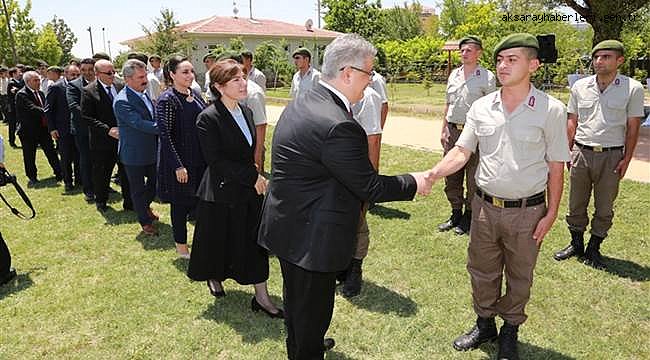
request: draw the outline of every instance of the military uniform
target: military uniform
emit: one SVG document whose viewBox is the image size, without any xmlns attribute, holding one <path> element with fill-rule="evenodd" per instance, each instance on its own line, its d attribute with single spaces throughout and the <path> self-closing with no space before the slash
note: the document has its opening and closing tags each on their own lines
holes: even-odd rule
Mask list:
<svg viewBox="0 0 650 360">
<path fill-rule="evenodd" d="M 478 99 L 496 90 L 496 80 L 493 73 L 481 66 L 477 67 L 466 80 L 464 73 L 464 67 L 453 70 L 448 79 L 446 93 L 448 108 L 446 115 L 449 138 L 444 147 L 444 154 L 448 153 L 454 146 L 460 135 L 465 123 L 465 117 L 471 105 Z M 471 206 L 471 202 L 476 189 L 474 178 L 477 164 L 477 157 L 474 153 L 464 168 L 445 178 L 445 194 L 453 210 L 461 211 L 464 204 L 467 211 Z M 467 196 L 464 197 L 463 181 L 466 181 Z"/>
<path fill-rule="evenodd" d="M 466 124 L 456 145 L 474 151 L 478 143 L 479 162 L 476 178 L 478 188 L 472 204 L 472 219 L 467 267 L 471 278 L 474 308 L 479 317 L 490 318 L 499 315 L 510 324 L 519 325 L 526 320 L 524 308 L 529 299 L 538 248 L 532 236 L 538 222 L 546 213 L 545 196 L 548 174 L 547 161 L 565 162 L 569 160 L 568 143 L 566 135 L 566 109 L 560 101 L 538 90 L 532 86 L 524 103 L 519 105 L 512 114 L 506 114 L 501 101 L 500 92 L 495 92 L 476 101 L 468 112 Z M 501 295 L 501 281 L 504 269 L 508 286 L 505 294 Z"/>
<path fill-rule="evenodd" d="M 300 96 L 302 96 L 313 87 L 317 84 L 320 77 L 320 72 L 311 66 L 310 67 L 307 72 L 302 76 L 299 71 L 294 74 L 290 91 L 290 96 L 294 99 Z"/>
<path fill-rule="evenodd" d="M 620 177 L 614 170 L 623 157 L 628 118 L 643 116 L 643 86 L 635 80 L 619 74 L 604 91 L 600 93 L 595 75 L 577 81 L 572 88 L 567 112 L 578 115 L 578 119 L 571 159 L 569 209 L 566 219 L 570 231 L 584 233 L 589 222 L 587 210 L 593 188 L 595 210 L 591 224 L 591 234 L 604 239 L 608 234 L 613 218 L 613 203 L 618 193 Z"/>
</svg>

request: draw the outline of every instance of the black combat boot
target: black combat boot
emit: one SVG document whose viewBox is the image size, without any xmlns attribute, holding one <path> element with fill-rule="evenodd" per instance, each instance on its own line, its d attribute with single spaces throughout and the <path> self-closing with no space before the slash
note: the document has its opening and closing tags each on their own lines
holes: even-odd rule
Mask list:
<svg viewBox="0 0 650 360">
<path fill-rule="evenodd" d="M 600 252 L 600 246 L 604 238 L 592 234 L 585 253 L 584 258 L 585 263 L 597 269 L 602 270 L 607 267 L 603 261 L 602 256 Z"/>
<path fill-rule="evenodd" d="M 558 261 L 565 260 L 573 256 L 583 257 L 584 253 L 584 243 L 583 232 L 574 231 L 570 231 L 572 240 L 568 246 L 558 251 L 553 255 L 554 259 Z"/>
<path fill-rule="evenodd" d="M 465 351 L 478 348 L 482 344 L 489 341 L 494 341 L 498 335 L 494 318 L 485 318 L 477 317 L 476 325 L 466 333 L 460 336 L 454 340 L 453 345 L 454 349 L 461 351 Z"/>
<path fill-rule="evenodd" d="M 518 325 L 512 325 L 505 322 L 501 328 L 499 335 L 497 360 L 519 360 L 518 351 L 517 349 L 518 345 Z"/>
<path fill-rule="evenodd" d="M 454 232 L 458 235 L 468 234 L 470 229 L 471 223 L 471 218 L 472 214 L 471 210 L 466 209 L 461 218 L 458 225 L 454 228 Z"/>
<path fill-rule="evenodd" d="M 345 281 L 343 283 L 343 287 L 341 292 L 344 297 L 349 298 L 359 295 L 361 290 L 362 282 L 362 260 L 353 258 L 349 267 Z"/>
<path fill-rule="evenodd" d="M 458 225 L 462 217 L 462 210 L 460 209 L 452 209 L 452 212 L 450 218 L 445 222 L 438 225 L 438 230 L 442 232 L 450 230 Z"/>
</svg>

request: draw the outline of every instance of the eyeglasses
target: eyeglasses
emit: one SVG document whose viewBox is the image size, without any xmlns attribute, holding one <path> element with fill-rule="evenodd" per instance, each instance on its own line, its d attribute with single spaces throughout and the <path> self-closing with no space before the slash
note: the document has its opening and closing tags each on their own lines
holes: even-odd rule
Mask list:
<svg viewBox="0 0 650 360">
<path fill-rule="evenodd" d="M 354 66 L 347 66 L 354 70 L 361 72 L 367 75 L 371 78 L 373 78 L 375 74 L 375 72 L 374 70 L 368 71 L 365 70 Z M 346 68 L 344 67 L 343 67 L 338 70 L 341 71 L 342 71 Z"/>
<path fill-rule="evenodd" d="M 115 71 L 111 71 L 105 72 L 98 71 L 98 73 L 104 74 L 110 76 L 112 76 L 116 74 L 116 72 Z"/>
</svg>

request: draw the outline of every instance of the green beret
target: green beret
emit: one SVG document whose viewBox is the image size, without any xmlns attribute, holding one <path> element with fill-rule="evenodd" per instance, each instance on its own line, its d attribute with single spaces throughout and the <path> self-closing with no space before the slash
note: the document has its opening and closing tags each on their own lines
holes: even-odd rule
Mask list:
<svg viewBox="0 0 650 360">
<path fill-rule="evenodd" d="M 127 60 L 134 59 L 140 60 L 142 62 L 146 64 L 148 61 L 148 57 L 145 53 L 141 52 L 129 52 L 127 55 Z"/>
<path fill-rule="evenodd" d="M 103 52 L 97 52 L 91 57 L 96 60 L 102 59 L 110 61 L 111 59 L 109 55 Z"/>
<path fill-rule="evenodd" d="M 460 40 L 459 45 L 459 49 L 465 44 L 474 44 L 478 45 L 482 50 L 482 42 L 480 38 L 476 36 L 470 35 L 468 35 Z"/>
<path fill-rule="evenodd" d="M 498 55 L 501 51 L 508 49 L 520 47 L 524 47 L 533 48 L 539 51 L 539 45 L 538 41 L 536 37 L 530 34 L 526 33 L 515 33 L 506 37 L 499 42 L 495 47 L 494 54 L 494 58 L 495 62 Z"/>
<path fill-rule="evenodd" d="M 153 54 L 149 56 L 149 60 L 154 59 L 162 60 L 161 56 L 160 58 L 160 55 L 157 54 Z"/>
<path fill-rule="evenodd" d="M 50 71 L 59 73 L 60 74 L 64 72 L 64 69 L 59 66 L 50 66 L 47 68 L 47 72 L 51 72 Z"/>
<path fill-rule="evenodd" d="M 295 49 L 293 53 L 292 52 L 292 57 L 296 56 L 297 55 L 306 56 L 310 58 L 311 60 L 312 55 L 310 51 L 306 48 L 302 47 Z"/>
<path fill-rule="evenodd" d="M 622 56 L 623 55 L 625 51 L 624 46 L 622 43 L 616 40 L 613 40 L 609 39 L 611 40 L 606 40 L 602 41 L 595 46 L 592 50 L 591 54 L 592 58 L 596 52 L 600 50 L 612 50 L 620 52 Z"/>
<path fill-rule="evenodd" d="M 226 51 L 222 53 L 221 53 L 217 59 L 217 61 L 225 60 L 227 59 L 231 59 L 236 61 L 241 64 L 243 63 L 241 55 L 239 52 L 230 51 Z"/>
</svg>

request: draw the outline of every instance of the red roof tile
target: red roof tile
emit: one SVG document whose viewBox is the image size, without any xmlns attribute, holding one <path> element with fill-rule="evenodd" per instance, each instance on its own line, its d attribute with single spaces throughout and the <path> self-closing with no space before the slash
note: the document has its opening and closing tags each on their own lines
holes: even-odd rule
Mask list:
<svg viewBox="0 0 650 360">
<path fill-rule="evenodd" d="M 241 35 L 261 35 L 272 36 L 305 37 L 334 38 L 342 33 L 312 27 L 311 31 L 307 30 L 304 25 L 298 25 L 274 20 L 264 19 L 237 18 L 231 17 L 213 16 L 209 18 L 186 24 L 179 25 L 177 28 L 182 32 L 193 33 L 211 33 Z"/>
</svg>

